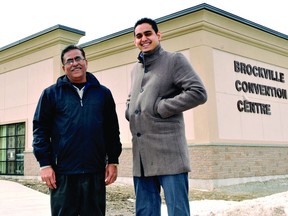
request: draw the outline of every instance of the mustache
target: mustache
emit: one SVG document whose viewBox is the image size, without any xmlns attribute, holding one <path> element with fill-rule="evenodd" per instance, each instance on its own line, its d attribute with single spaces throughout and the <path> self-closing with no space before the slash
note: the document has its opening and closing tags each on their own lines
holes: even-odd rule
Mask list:
<svg viewBox="0 0 288 216">
<path fill-rule="evenodd" d="M 81 71 L 82 67 L 80 66 L 75 66 L 77 67 L 73 67 L 72 66 L 71 71 L 74 71 L 76 69 L 80 69 Z"/>
</svg>

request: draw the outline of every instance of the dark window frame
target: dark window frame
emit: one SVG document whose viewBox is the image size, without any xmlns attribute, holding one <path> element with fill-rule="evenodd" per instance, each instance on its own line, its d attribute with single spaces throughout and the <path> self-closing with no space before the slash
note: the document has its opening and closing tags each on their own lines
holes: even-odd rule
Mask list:
<svg viewBox="0 0 288 216">
<path fill-rule="evenodd" d="M 24 121 L 19 123 L 13 123 L 4 125 L 0 125 L 0 175 L 17 175 L 24 176 L 24 158 L 25 144 L 26 126 Z"/>
</svg>

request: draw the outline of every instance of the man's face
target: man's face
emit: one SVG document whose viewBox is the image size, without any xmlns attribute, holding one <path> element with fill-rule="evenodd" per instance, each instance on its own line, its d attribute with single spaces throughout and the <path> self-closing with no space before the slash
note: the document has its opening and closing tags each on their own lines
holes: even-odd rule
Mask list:
<svg viewBox="0 0 288 216">
<path fill-rule="evenodd" d="M 156 34 L 151 25 L 147 23 L 144 23 L 137 26 L 134 31 L 135 35 L 134 38 L 134 42 L 135 46 L 139 48 L 144 54 L 153 50 L 157 47 L 160 42 L 161 38 L 161 34 L 158 30 L 158 33 Z"/>
<path fill-rule="evenodd" d="M 86 59 L 82 56 L 81 51 L 77 49 L 73 49 L 75 50 L 71 50 L 64 54 L 63 59 L 64 61 L 64 65 L 62 66 L 63 72 L 64 70 L 66 74 L 69 79 L 72 83 L 81 83 L 86 82 L 86 72 L 88 63 Z"/>
</svg>

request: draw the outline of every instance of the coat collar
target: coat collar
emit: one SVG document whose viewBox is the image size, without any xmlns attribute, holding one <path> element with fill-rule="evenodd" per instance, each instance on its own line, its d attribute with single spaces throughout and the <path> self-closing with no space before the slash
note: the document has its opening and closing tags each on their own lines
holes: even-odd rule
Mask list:
<svg viewBox="0 0 288 216">
<path fill-rule="evenodd" d="M 148 53 L 146 53 L 140 52 L 138 56 L 138 58 L 139 62 L 143 64 L 148 65 L 155 61 L 161 54 L 164 50 L 162 48 L 160 44 L 155 48 L 155 49 Z"/>
<path fill-rule="evenodd" d="M 98 80 L 92 73 L 88 72 L 86 72 L 86 76 L 87 82 L 88 85 L 99 86 L 100 86 L 100 82 Z M 60 76 L 57 80 L 57 87 L 59 87 L 65 85 L 71 85 L 71 83 L 66 75 L 64 75 Z"/>
</svg>

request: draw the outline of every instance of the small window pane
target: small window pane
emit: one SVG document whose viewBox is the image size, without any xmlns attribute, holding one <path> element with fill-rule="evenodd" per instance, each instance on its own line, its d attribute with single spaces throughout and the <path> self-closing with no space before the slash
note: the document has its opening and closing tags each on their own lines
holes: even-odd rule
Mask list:
<svg viewBox="0 0 288 216">
<path fill-rule="evenodd" d="M 4 150 L 0 150 L 0 161 L 6 161 L 7 153 L 6 155 L 7 152 L 5 148 Z"/>
<path fill-rule="evenodd" d="M 0 174 L 6 174 L 6 162 L 0 162 Z"/>
<path fill-rule="evenodd" d="M 16 162 L 16 167 L 15 174 L 19 174 L 17 175 L 22 174 L 23 176 L 24 172 L 24 162 Z"/>
<path fill-rule="evenodd" d="M 6 136 L 6 131 L 7 127 L 4 125 L 5 126 L 0 126 L 0 137 L 5 136 Z"/>
<path fill-rule="evenodd" d="M 23 123 L 19 124 L 17 124 L 17 135 L 24 135 L 25 133 L 25 124 Z"/>
<path fill-rule="evenodd" d="M 8 161 L 14 161 L 16 156 L 15 153 L 15 149 L 8 149 L 7 152 L 7 157 Z"/>
<path fill-rule="evenodd" d="M 8 125 L 8 134 L 6 135 L 11 136 L 15 135 L 15 125 Z"/>
<path fill-rule="evenodd" d="M 8 148 L 15 148 L 15 137 L 8 137 Z"/>
<path fill-rule="evenodd" d="M 15 174 L 15 163 L 13 162 L 8 162 L 7 173 L 8 174 Z"/>
<path fill-rule="evenodd" d="M 23 136 L 19 136 L 18 135 L 17 140 L 16 148 L 24 148 L 25 146 L 25 137 Z"/>
<path fill-rule="evenodd" d="M 0 149 L 5 149 L 6 148 L 6 144 L 7 140 L 6 137 L 2 137 L 2 139 L 0 136 Z"/>
<path fill-rule="evenodd" d="M 16 152 L 16 161 L 24 161 L 24 154 L 22 149 L 17 149 Z"/>
</svg>

